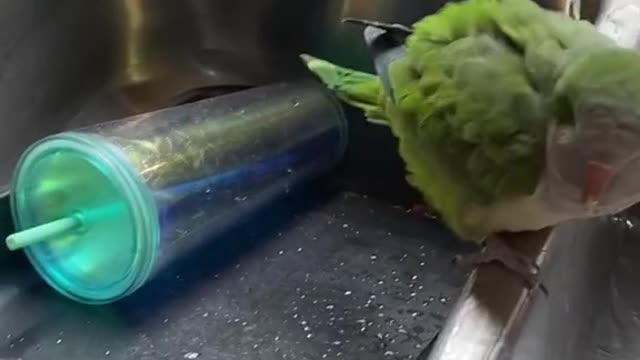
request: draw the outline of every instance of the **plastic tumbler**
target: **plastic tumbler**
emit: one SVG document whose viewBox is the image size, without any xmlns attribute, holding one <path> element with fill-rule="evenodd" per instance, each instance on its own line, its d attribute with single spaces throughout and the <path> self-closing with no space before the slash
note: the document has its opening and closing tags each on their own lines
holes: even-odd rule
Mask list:
<svg viewBox="0 0 640 360">
<path fill-rule="evenodd" d="M 346 145 L 346 122 L 337 101 L 314 81 L 270 85 L 50 136 L 32 145 L 22 156 L 17 166 L 12 183 L 12 211 L 17 231 L 6 239 L 6 244 L 12 250 L 23 249 L 34 267 L 48 284 L 64 295 L 82 303 L 101 304 L 115 301 L 133 293 L 165 265 L 197 247 L 296 185 L 328 171 L 341 159 Z"/>
</svg>

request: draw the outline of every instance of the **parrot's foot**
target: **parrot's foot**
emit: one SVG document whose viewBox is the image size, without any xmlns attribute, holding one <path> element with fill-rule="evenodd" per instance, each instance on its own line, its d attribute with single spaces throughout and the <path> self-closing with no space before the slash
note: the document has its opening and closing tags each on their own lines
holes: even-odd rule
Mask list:
<svg viewBox="0 0 640 360">
<path fill-rule="evenodd" d="M 540 269 L 534 260 L 517 252 L 508 245 L 501 237 L 492 236 L 487 239 L 484 249 L 480 253 L 464 256 L 460 256 L 456 257 L 455 262 L 461 266 L 470 267 L 476 267 L 490 263 L 498 263 L 525 281 L 528 289 L 532 291 L 541 290 L 546 296 L 549 292 L 540 279 Z"/>
<path fill-rule="evenodd" d="M 438 218 L 434 209 L 433 209 L 427 204 L 422 203 L 420 204 L 414 204 L 410 210 L 410 212 L 419 216 L 423 217 L 427 217 L 432 219 L 436 219 Z"/>
<path fill-rule="evenodd" d="M 376 21 L 362 19 L 350 18 L 344 18 L 341 22 L 359 24 L 361 25 L 370 26 L 389 31 L 395 32 L 397 31 L 402 32 L 408 35 L 413 34 L 414 30 L 411 28 L 401 24 L 391 23 L 387 23 Z"/>
</svg>

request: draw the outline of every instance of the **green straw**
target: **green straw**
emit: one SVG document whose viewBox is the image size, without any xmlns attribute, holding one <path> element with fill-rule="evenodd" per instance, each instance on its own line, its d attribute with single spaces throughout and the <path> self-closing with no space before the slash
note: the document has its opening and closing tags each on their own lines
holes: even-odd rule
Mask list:
<svg viewBox="0 0 640 360">
<path fill-rule="evenodd" d="M 6 239 L 6 244 L 10 251 L 16 250 L 63 235 L 73 233 L 82 227 L 82 220 L 77 216 L 72 216 L 60 219 L 9 235 Z"/>
</svg>

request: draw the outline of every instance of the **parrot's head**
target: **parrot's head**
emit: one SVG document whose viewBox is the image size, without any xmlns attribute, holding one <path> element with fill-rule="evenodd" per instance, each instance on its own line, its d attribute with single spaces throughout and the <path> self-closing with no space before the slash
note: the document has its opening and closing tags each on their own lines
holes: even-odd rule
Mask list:
<svg viewBox="0 0 640 360">
<path fill-rule="evenodd" d="M 589 212 L 600 214 L 616 212 L 640 200 L 640 52 L 616 47 L 612 47 L 592 52 L 567 65 L 554 90 L 554 100 L 556 112 L 556 121 L 548 133 L 547 148 L 548 165 L 556 178 L 570 187 L 574 203 L 578 202 Z"/>
</svg>

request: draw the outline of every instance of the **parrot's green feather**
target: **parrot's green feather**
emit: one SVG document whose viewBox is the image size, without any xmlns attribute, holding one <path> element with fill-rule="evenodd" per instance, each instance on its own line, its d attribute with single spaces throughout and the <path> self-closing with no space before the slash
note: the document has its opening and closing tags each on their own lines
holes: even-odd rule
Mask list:
<svg viewBox="0 0 640 360">
<path fill-rule="evenodd" d="M 467 219 L 470 209 L 489 208 L 494 204 L 532 195 L 536 190 L 545 166 L 545 144 L 548 125 L 556 119 L 558 101 L 554 97 L 555 88 L 565 69 L 583 54 L 614 44 L 587 24 L 573 20 L 565 15 L 544 10 L 530 0 L 469 0 L 464 2 L 447 4 L 439 13 L 425 18 L 414 25 L 415 32 L 407 40 L 407 56 L 390 64 L 389 75 L 395 103 L 384 97 L 379 79 L 326 63 L 307 64 L 343 100 L 379 117 L 382 110 L 400 144 L 400 154 L 406 163 L 409 181 L 442 216 L 447 224 L 464 239 L 477 240 L 500 229 L 487 228 L 482 219 L 477 219 L 472 223 Z"/>
<path fill-rule="evenodd" d="M 352 106 L 362 109 L 370 122 L 378 124 L 387 125 L 388 120 L 384 107 L 384 90 L 381 82 L 378 76 L 354 70 L 341 67 L 321 59 L 316 58 L 305 54 L 301 56 L 310 70 L 317 75 L 328 88 L 336 93 L 341 100 Z"/>
</svg>

